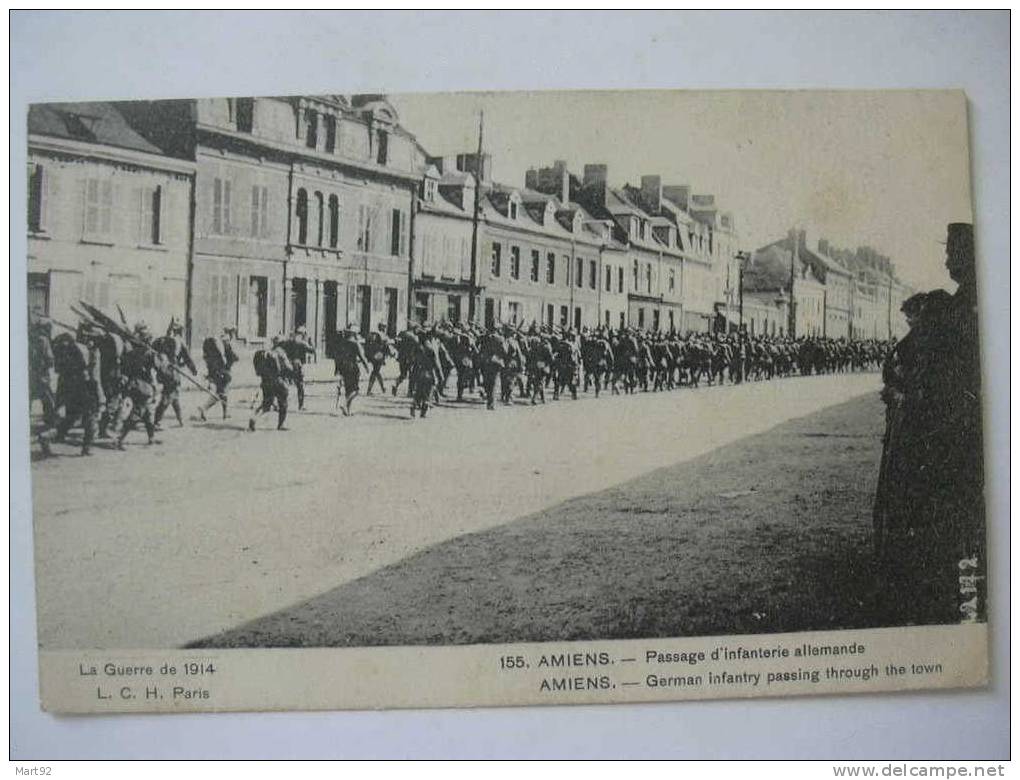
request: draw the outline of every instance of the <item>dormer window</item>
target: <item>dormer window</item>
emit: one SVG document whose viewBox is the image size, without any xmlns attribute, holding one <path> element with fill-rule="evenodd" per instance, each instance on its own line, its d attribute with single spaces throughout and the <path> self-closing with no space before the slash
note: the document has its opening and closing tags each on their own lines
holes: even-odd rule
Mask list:
<svg viewBox="0 0 1020 780">
<path fill-rule="evenodd" d="M 647 223 L 643 220 L 639 220 L 639 233 L 641 240 L 646 240 L 646 229 Z"/>
<path fill-rule="evenodd" d="M 388 133 L 384 130 L 377 130 L 376 162 L 380 165 L 386 165 L 388 158 Z"/>
<path fill-rule="evenodd" d="M 508 205 L 508 215 L 511 220 L 516 220 L 518 217 L 518 205 L 515 200 L 511 199 Z"/>
</svg>

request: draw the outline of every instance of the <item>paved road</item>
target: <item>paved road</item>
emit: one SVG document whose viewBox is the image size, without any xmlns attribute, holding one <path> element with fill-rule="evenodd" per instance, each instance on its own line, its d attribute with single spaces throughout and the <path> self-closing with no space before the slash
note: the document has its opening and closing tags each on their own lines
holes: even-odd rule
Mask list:
<svg viewBox="0 0 1020 780">
<path fill-rule="evenodd" d="M 315 386 L 306 411 L 292 416 L 288 433 L 273 432 L 269 419 L 255 435 L 243 431 L 244 411 L 239 409 L 232 420 L 166 431 L 162 446 L 146 447 L 142 432 L 131 436 L 126 454 L 97 450 L 94 458 L 76 458 L 74 447 L 57 448 L 59 456 L 33 464 L 40 644 L 45 649 L 178 646 L 314 596 L 453 536 L 492 527 L 560 502 L 696 456 L 716 447 L 879 388 L 877 374 L 799 378 L 740 386 L 559 402 L 536 408 L 524 405 L 488 412 L 476 404 L 436 409 L 426 421 L 409 421 L 405 403 L 389 398 L 360 399 L 356 417 L 345 419 L 331 414 L 330 387 Z"/>
</svg>

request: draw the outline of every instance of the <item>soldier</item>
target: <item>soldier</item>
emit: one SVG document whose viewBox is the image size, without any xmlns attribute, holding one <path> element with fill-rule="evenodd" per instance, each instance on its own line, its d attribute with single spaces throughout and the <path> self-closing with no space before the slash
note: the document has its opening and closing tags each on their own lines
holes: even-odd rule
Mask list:
<svg viewBox="0 0 1020 780">
<path fill-rule="evenodd" d="M 400 385 L 409 377 L 410 370 L 414 362 L 420 342 L 417 332 L 419 326 L 413 325 L 406 330 L 398 334 L 395 347 L 399 371 L 398 377 L 391 388 L 392 395 L 396 396 Z M 408 396 L 411 392 L 409 387 Z"/>
<path fill-rule="evenodd" d="M 545 384 L 551 373 L 553 362 L 553 355 L 548 340 L 536 334 L 530 340 L 530 344 L 527 356 L 527 370 L 529 383 L 531 387 L 531 405 L 536 405 L 538 397 L 545 405 Z"/>
<path fill-rule="evenodd" d="M 305 327 L 301 325 L 290 339 L 280 341 L 279 345 L 286 354 L 290 363 L 291 370 L 290 375 L 291 380 L 295 386 L 299 411 L 303 410 L 305 395 L 304 375 L 303 368 L 307 359 L 315 354 L 315 349 Z"/>
<path fill-rule="evenodd" d="M 72 427 L 80 420 L 83 427 L 81 456 L 91 455 L 91 446 L 97 432 L 99 410 L 105 402 L 101 380 L 101 357 L 94 330 L 82 325 L 77 332 L 77 340 L 69 334 L 63 334 L 54 339 L 52 344 L 55 369 L 58 375 L 58 396 L 65 409 L 65 416 L 56 423 L 55 429 L 39 433 L 37 439 L 44 455 L 51 455 L 50 441 L 63 441 Z"/>
<path fill-rule="evenodd" d="M 502 370 L 500 378 L 502 401 L 504 405 L 512 405 L 512 396 L 513 386 L 517 385 L 519 397 L 523 397 L 525 393 L 521 377 L 525 367 L 525 356 L 517 335 L 509 326 L 505 326 L 504 333 L 505 352 L 506 360 Z"/>
<path fill-rule="evenodd" d="M 359 338 L 351 328 L 341 332 L 341 336 L 337 344 L 334 358 L 335 368 L 335 374 L 340 377 L 337 388 L 337 403 L 343 394 L 345 401 L 342 410 L 344 416 L 350 416 L 352 403 L 359 392 L 360 374 L 362 366 L 367 372 L 369 368 L 360 336 Z"/>
<path fill-rule="evenodd" d="M 155 426 L 154 417 L 157 401 L 156 393 L 159 374 L 165 370 L 165 357 L 151 347 L 151 332 L 143 321 L 134 327 L 135 341 L 122 357 L 122 367 L 125 384 L 116 423 L 119 433 L 115 445 L 116 449 L 124 450 L 124 439 L 138 421 L 142 422 L 150 445 L 161 443 L 155 438 Z"/>
<path fill-rule="evenodd" d="M 163 415 L 168 407 L 173 408 L 179 427 L 183 427 L 182 412 L 179 399 L 180 379 L 172 367 L 189 369 L 192 375 L 197 375 L 197 369 L 184 342 L 182 325 L 175 317 L 170 323 L 166 335 L 158 338 L 153 343 L 153 348 L 165 356 L 166 362 L 162 365 L 159 378 L 162 385 L 162 393 L 155 411 L 154 423 L 158 431 Z"/>
<path fill-rule="evenodd" d="M 483 335 L 479 342 L 479 356 L 481 363 L 483 392 L 485 396 L 487 410 L 494 410 L 496 379 L 501 376 L 507 361 L 507 340 L 493 327 L 489 332 Z"/>
<path fill-rule="evenodd" d="M 203 343 L 203 357 L 206 365 L 207 377 L 214 387 L 216 396 L 222 406 L 223 420 L 229 419 L 228 406 L 228 391 L 231 380 L 231 368 L 239 360 L 232 347 L 231 340 L 233 329 L 229 327 L 224 327 L 222 338 L 208 337 Z M 198 411 L 200 417 L 204 422 L 206 418 L 205 412 L 217 403 L 217 399 L 210 399 Z"/>
<path fill-rule="evenodd" d="M 564 339 L 557 341 L 554 346 L 554 400 L 559 398 L 561 391 L 565 388 L 569 389 L 573 400 L 577 400 L 577 375 L 580 356 L 571 331 L 568 331 Z"/>
<path fill-rule="evenodd" d="M 257 350 L 253 356 L 253 366 L 260 381 L 261 403 L 248 420 L 248 431 L 255 432 L 257 419 L 272 409 L 275 403 L 277 409 L 277 430 L 283 431 L 287 430 L 284 425 L 288 409 L 288 394 L 287 381 L 293 381 L 294 371 L 292 362 L 282 344 L 283 340 L 279 335 L 272 338 L 272 348 L 268 350 Z"/>
<path fill-rule="evenodd" d="M 366 346 L 366 352 L 371 369 L 366 392 L 366 396 L 370 396 L 375 382 L 378 382 L 381 392 L 386 393 L 381 373 L 387 358 L 395 354 L 393 346 L 388 336 L 386 326 L 380 323 L 377 332 L 370 333 Z"/>
<path fill-rule="evenodd" d="M 426 338 L 416 346 L 409 370 L 409 385 L 412 398 L 410 409 L 410 415 L 413 419 L 417 411 L 423 420 L 426 416 L 435 392 L 437 379 L 442 376 L 442 367 L 438 350 L 430 343 L 431 339 Z"/>
<path fill-rule="evenodd" d="M 31 319 L 29 327 L 29 338 L 28 353 L 30 406 L 32 401 L 38 399 L 42 406 L 44 426 L 48 428 L 56 427 L 57 422 L 56 401 L 52 386 L 54 359 L 51 340 L 52 336 L 50 323 L 41 319 Z"/>
</svg>

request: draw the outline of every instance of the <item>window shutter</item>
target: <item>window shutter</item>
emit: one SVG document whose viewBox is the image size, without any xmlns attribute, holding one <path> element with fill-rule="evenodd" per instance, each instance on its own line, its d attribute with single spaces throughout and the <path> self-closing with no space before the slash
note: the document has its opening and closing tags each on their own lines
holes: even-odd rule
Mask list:
<svg viewBox="0 0 1020 780">
<path fill-rule="evenodd" d="M 132 200 L 136 206 L 136 238 L 138 243 L 146 243 L 146 205 L 145 201 L 146 197 L 146 188 L 142 187 L 135 187 L 133 190 Z"/>
<path fill-rule="evenodd" d="M 268 206 L 268 186 L 262 186 L 260 200 L 260 221 L 261 237 L 265 238 L 269 237 Z"/>
<path fill-rule="evenodd" d="M 408 241 L 409 215 L 407 212 L 401 211 L 400 230 L 400 246 L 399 253 L 401 257 L 406 257 L 408 253 Z"/>
<path fill-rule="evenodd" d="M 102 197 L 101 220 L 100 228 L 103 235 L 108 237 L 116 233 L 117 224 L 115 208 L 115 186 L 114 182 L 110 180 L 102 181 Z"/>
<path fill-rule="evenodd" d="M 212 233 L 217 234 L 222 233 L 222 180 L 216 177 L 212 183 Z"/>
<path fill-rule="evenodd" d="M 222 205 L 223 217 L 223 233 L 228 234 L 232 233 L 231 210 L 231 195 L 232 185 L 230 180 L 224 180 L 223 185 L 223 201 Z"/>
<path fill-rule="evenodd" d="M 257 185 L 253 185 L 251 189 L 250 214 L 250 236 L 256 238 L 260 236 L 260 189 Z"/>
</svg>

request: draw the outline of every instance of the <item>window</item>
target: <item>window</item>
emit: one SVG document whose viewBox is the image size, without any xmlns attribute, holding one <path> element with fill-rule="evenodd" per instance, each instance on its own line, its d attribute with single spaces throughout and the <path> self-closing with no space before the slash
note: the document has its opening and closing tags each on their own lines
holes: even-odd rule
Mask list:
<svg viewBox="0 0 1020 780">
<path fill-rule="evenodd" d="M 531 281 L 536 283 L 539 281 L 540 273 L 540 254 L 539 250 L 531 250 L 531 258 L 530 277 Z"/>
<path fill-rule="evenodd" d="M 567 306 L 564 305 L 560 307 L 560 321 L 559 323 L 561 327 L 566 327 L 568 324 L 569 314 L 569 310 Z"/>
<path fill-rule="evenodd" d="M 499 277 L 501 273 L 501 245 L 498 243 L 493 243 L 491 254 L 491 263 L 490 272 L 492 277 Z"/>
<path fill-rule="evenodd" d="M 324 117 L 325 135 L 325 151 L 332 153 L 336 148 L 336 137 L 337 121 L 335 116 L 329 115 Z"/>
<path fill-rule="evenodd" d="M 605 292 L 611 292 L 612 284 L 612 269 L 610 265 L 606 265 L 604 271 L 604 276 Z M 608 327 L 608 321 L 607 324 Z"/>
<path fill-rule="evenodd" d="M 388 154 L 388 133 L 384 130 L 377 130 L 377 137 L 376 161 L 379 165 L 383 165 L 387 164 Z"/>
<path fill-rule="evenodd" d="M 645 310 L 643 306 L 638 309 L 638 328 L 644 328 L 645 318 Z"/>
<path fill-rule="evenodd" d="M 567 255 L 563 255 L 563 268 L 565 269 L 564 278 L 564 282 L 565 286 L 569 287 L 570 285 L 569 272 L 570 274 L 570 257 Z"/>
<path fill-rule="evenodd" d="M 551 327 L 555 324 L 555 306 L 552 304 L 547 304 L 546 311 L 546 324 Z"/>
<path fill-rule="evenodd" d="M 520 248 L 516 246 L 512 246 L 510 251 L 511 253 L 510 277 L 515 280 L 520 279 Z"/>
<path fill-rule="evenodd" d="M 669 328 L 671 332 L 675 331 L 675 323 L 674 312 L 671 308 L 668 313 L 669 324 Z"/>
<path fill-rule="evenodd" d="M 641 239 L 644 240 L 646 239 L 646 222 L 643 220 L 639 220 L 639 234 Z"/>
<path fill-rule="evenodd" d="M 429 296 L 427 293 L 417 292 L 414 299 L 414 313 L 415 319 L 419 324 L 423 324 L 427 322 L 429 318 L 428 314 L 429 304 Z"/>
<path fill-rule="evenodd" d="M 220 235 L 226 235 L 230 233 L 231 229 L 231 180 L 216 178 L 213 183 L 213 224 L 212 233 Z"/>
<path fill-rule="evenodd" d="M 452 323 L 459 323 L 461 316 L 461 297 L 458 295 L 448 295 L 447 302 L 447 320 Z"/>
<path fill-rule="evenodd" d="M 660 327 L 660 310 L 655 308 L 652 312 L 653 323 L 652 324 L 652 328 L 654 331 L 658 331 Z"/>
<path fill-rule="evenodd" d="M 622 294 L 624 291 L 624 269 L 622 265 L 618 269 L 618 292 Z"/>
<path fill-rule="evenodd" d="M 298 223 L 298 231 L 297 242 L 303 245 L 307 243 L 308 233 L 308 199 L 306 189 L 300 188 L 297 193 L 296 206 L 296 215 Z"/>
<path fill-rule="evenodd" d="M 433 179 L 425 179 L 423 185 L 423 198 L 428 202 L 432 202 L 435 200 L 436 188 L 436 181 Z"/>
<path fill-rule="evenodd" d="M 669 274 L 668 287 L 670 292 L 673 292 L 675 289 L 675 269 L 670 269 Z M 672 311 L 671 314 L 672 317 Z"/>
<path fill-rule="evenodd" d="M 362 204 L 359 208 L 359 226 L 357 246 L 359 250 L 366 252 L 372 252 L 372 230 L 373 214 L 371 208 Z"/>
<path fill-rule="evenodd" d="M 575 307 L 574 312 L 574 328 L 578 330 L 581 328 L 582 316 L 582 311 L 581 307 Z"/>
<path fill-rule="evenodd" d="M 322 193 L 317 191 L 314 195 L 316 206 L 316 242 L 317 246 L 323 246 L 324 240 L 324 197 Z"/>
<path fill-rule="evenodd" d="M 316 149 L 318 141 L 318 115 L 312 108 L 305 111 L 306 129 L 306 144 L 307 148 Z"/>
<path fill-rule="evenodd" d="M 547 254 L 546 271 L 546 280 L 548 284 L 555 284 L 556 262 L 555 254 L 551 252 Z M 550 325 L 553 324 L 552 315 L 550 315 Z"/>
<path fill-rule="evenodd" d="M 515 325 L 519 324 L 521 321 L 521 304 L 518 302 L 508 302 L 508 313 L 510 324 Z"/>
<path fill-rule="evenodd" d="M 619 318 L 619 327 L 621 330 L 626 326 L 625 313 L 620 311 Z"/>
<path fill-rule="evenodd" d="M 580 257 L 576 259 L 575 280 L 576 287 L 583 287 L 584 279 L 584 260 Z"/>
<path fill-rule="evenodd" d="M 47 177 L 43 165 L 35 165 L 30 167 L 29 174 L 28 219 L 28 229 L 33 232 L 42 232 L 46 225 L 46 211 L 47 201 L 46 197 Z"/>
<path fill-rule="evenodd" d="M 589 285 L 590 289 L 597 289 L 597 272 L 598 272 L 596 260 L 589 260 Z"/>
<path fill-rule="evenodd" d="M 652 289 L 652 267 L 650 263 L 646 265 L 646 288 L 648 293 L 651 293 Z"/>
<path fill-rule="evenodd" d="M 239 98 L 235 100 L 235 117 L 236 127 L 239 132 L 252 133 L 254 124 L 254 98 Z"/>
<path fill-rule="evenodd" d="M 86 182 L 84 225 L 84 232 L 87 238 L 108 238 L 112 231 L 112 218 L 113 186 L 110 180 L 102 181 L 91 177 Z"/>
<path fill-rule="evenodd" d="M 162 209 L 162 186 L 156 186 L 151 188 L 141 188 L 140 195 L 139 231 L 138 239 L 139 243 L 157 245 L 162 243 L 161 227 Z"/>
<path fill-rule="evenodd" d="M 329 213 L 329 247 L 334 248 L 338 247 L 339 237 L 340 212 L 339 197 L 334 194 L 329 197 L 328 205 Z"/>
<path fill-rule="evenodd" d="M 391 223 L 391 255 L 396 256 L 403 256 L 406 252 L 406 236 L 407 220 L 403 212 L 399 209 L 393 209 Z"/>
<path fill-rule="evenodd" d="M 251 236 L 255 238 L 267 238 L 269 233 L 268 218 L 268 188 L 261 185 L 254 185 L 252 188 L 251 199 Z"/>
<path fill-rule="evenodd" d="M 637 292 L 639 288 L 639 264 L 637 260 L 634 260 L 633 267 L 633 290 Z"/>
<path fill-rule="evenodd" d="M 509 218 L 515 221 L 518 217 L 518 204 L 512 198 L 509 202 L 508 207 Z"/>
</svg>

